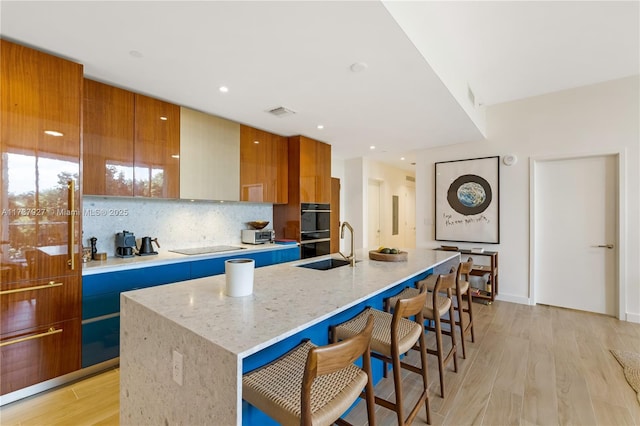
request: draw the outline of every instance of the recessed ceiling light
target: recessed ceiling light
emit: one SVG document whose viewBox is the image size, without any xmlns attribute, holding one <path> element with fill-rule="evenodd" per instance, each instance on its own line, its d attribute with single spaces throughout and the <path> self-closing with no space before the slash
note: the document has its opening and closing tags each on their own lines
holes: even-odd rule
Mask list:
<svg viewBox="0 0 640 426">
<path fill-rule="evenodd" d="M 320 130 L 324 129 L 324 125 L 320 124 L 318 126 L 317 124 L 317 129 L 321 129 Z"/>
<path fill-rule="evenodd" d="M 135 58 L 142 58 L 143 56 L 144 55 L 140 52 L 136 50 L 133 50 L 129 51 L 130 56 L 131 56 Z"/>
<path fill-rule="evenodd" d="M 375 150 L 376 148 L 376 147 L 372 145 L 372 146 L 369 147 L 370 150 Z"/>
<path fill-rule="evenodd" d="M 405 157 L 401 157 L 400 160 L 403 161 L 405 160 Z"/>
<path fill-rule="evenodd" d="M 44 133 L 48 135 L 56 137 L 60 137 L 63 136 L 63 133 L 57 131 L 51 130 L 45 130 Z"/>
<path fill-rule="evenodd" d="M 367 69 L 368 68 L 368 64 L 364 62 L 356 62 L 350 66 L 350 69 L 351 71 L 356 73 L 361 72 Z"/>
<path fill-rule="evenodd" d="M 219 89 L 219 91 L 223 93 L 227 93 L 229 90 L 227 86 L 220 86 Z"/>
<path fill-rule="evenodd" d="M 160 116 L 160 120 L 165 121 L 166 121 L 169 119 L 165 116 Z"/>
</svg>

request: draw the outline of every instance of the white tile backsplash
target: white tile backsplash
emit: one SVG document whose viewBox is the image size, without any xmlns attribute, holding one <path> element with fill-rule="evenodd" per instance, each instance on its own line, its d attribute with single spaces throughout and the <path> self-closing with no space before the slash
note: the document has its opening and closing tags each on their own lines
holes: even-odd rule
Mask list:
<svg viewBox="0 0 640 426">
<path fill-rule="evenodd" d="M 124 230 L 134 233 L 137 239 L 147 236 L 158 239 L 162 251 L 181 248 L 190 248 L 216 245 L 237 244 L 241 242 L 241 230 L 250 228 L 246 222 L 257 220 L 267 220 L 272 223 L 266 228 L 271 230 L 273 221 L 273 205 L 257 203 L 191 201 L 185 200 L 164 200 L 141 198 L 130 198 L 83 196 L 83 246 L 90 246 L 89 238 L 97 237 L 97 252 L 105 252 L 111 257 L 115 252 L 115 234 Z"/>
</svg>

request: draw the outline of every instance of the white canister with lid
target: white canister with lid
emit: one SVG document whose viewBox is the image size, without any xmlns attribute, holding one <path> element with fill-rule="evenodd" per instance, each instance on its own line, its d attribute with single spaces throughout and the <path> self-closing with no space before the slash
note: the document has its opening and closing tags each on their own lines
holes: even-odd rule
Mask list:
<svg viewBox="0 0 640 426">
<path fill-rule="evenodd" d="M 233 297 L 240 297 L 252 294 L 253 289 L 255 262 L 253 259 L 230 259 L 225 261 L 226 286 L 225 291 L 226 295 Z"/>
</svg>

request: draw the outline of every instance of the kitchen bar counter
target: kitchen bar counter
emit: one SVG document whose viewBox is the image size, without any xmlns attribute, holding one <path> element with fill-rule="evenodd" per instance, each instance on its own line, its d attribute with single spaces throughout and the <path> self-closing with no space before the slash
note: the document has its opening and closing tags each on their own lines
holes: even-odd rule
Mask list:
<svg viewBox="0 0 640 426">
<path fill-rule="evenodd" d="M 158 255 L 136 256 L 125 258 L 121 258 L 111 255 L 104 261 L 91 261 L 82 264 L 83 268 L 82 273 L 83 276 L 114 271 L 119 271 L 179 263 L 210 259 L 246 253 L 254 253 L 263 251 L 288 249 L 293 246 L 289 244 L 276 244 L 268 243 L 255 245 L 238 243 L 239 244 L 228 244 L 240 248 L 236 250 L 194 255 L 187 255 L 171 252 L 163 248 L 159 250 Z"/>
<path fill-rule="evenodd" d="M 345 266 L 326 271 L 296 267 L 328 256 L 255 269 L 254 294 L 240 298 L 231 298 L 224 295 L 225 275 L 220 275 L 123 293 L 121 297 L 121 342 L 120 361 L 121 377 L 121 425 L 144 424 L 205 424 L 230 425 L 242 423 L 241 377 L 246 368 L 244 361 L 267 362 L 286 349 L 278 347 L 289 339 L 294 339 L 324 322 L 331 320 L 385 292 L 398 289 L 415 277 L 429 272 L 437 266 L 460 256 L 454 252 L 442 252 L 426 249 L 408 250 L 408 262 L 380 262 L 368 260 L 367 250 L 358 251 L 356 268 Z"/>
</svg>

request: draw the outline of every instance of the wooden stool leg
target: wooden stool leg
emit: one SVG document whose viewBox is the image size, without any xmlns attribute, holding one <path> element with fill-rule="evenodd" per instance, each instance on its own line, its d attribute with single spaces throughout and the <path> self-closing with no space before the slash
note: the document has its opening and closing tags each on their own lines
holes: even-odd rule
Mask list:
<svg viewBox="0 0 640 426">
<path fill-rule="evenodd" d="M 471 341 L 475 343 L 475 334 L 474 330 L 473 313 L 473 307 L 472 309 L 473 302 L 472 297 L 471 290 L 470 288 L 467 292 L 468 310 L 469 319 L 471 328 Z"/>
<path fill-rule="evenodd" d="M 425 398 L 425 408 L 426 412 L 427 424 L 431 425 L 430 410 L 430 405 L 428 393 L 428 363 L 427 358 L 426 343 L 425 334 L 423 333 L 419 340 L 420 348 L 421 364 L 423 384 L 423 389 L 424 387 L 426 393 Z"/>
<path fill-rule="evenodd" d="M 445 398 L 444 397 L 444 366 L 443 347 L 441 327 L 441 322 L 439 316 L 435 314 L 434 324 L 436 339 L 436 356 L 437 356 L 440 381 L 441 397 Z"/>
<path fill-rule="evenodd" d="M 466 326 L 464 322 L 464 308 L 462 295 L 456 292 L 457 308 L 458 315 L 459 319 L 460 332 L 461 338 L 462 354 L 462 358 L 466 360 L 465 330 Z"/>
<path fill-rule="evenodd" d="M 457 356 L 457 349 L 455 333 L 455 317 L 454 308 L 452 303 L 449 309 L 449 315 L 450 333 L 452 349 L 452 353 L 454 364 L 454 371 L 456 372 L 458 371 Z"/>
<path fill-rule="evenodd" d="M 392 362 L 393 374 L 395 393 L 395 410 L 397 414 L 398 425 L 404 425 L 404 412 L 403 405 L 402 382 L 402 378 L 400 360 L 400 354 L 395 351 L 392 351 Z"/>
</svg>

